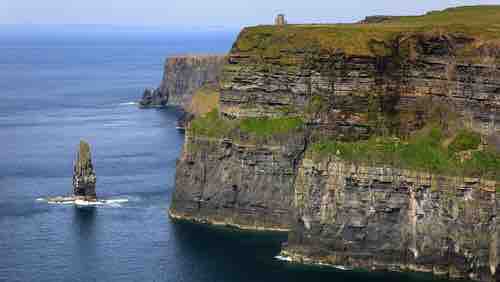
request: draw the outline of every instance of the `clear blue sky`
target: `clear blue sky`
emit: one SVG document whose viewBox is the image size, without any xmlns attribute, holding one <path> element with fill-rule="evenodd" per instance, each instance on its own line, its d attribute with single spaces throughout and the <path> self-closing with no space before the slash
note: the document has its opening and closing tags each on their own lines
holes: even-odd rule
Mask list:
<svg viewBox="0 0 500 282">
<path fill-rule="evenodd" d="M 149 25 L 174 26 L 214 26 L 237 27 L 248 25 L 271 23 L 275 14 L 280 13 L 285 13 L 291 23 L 312 22 L 346 22 L 358 20 L 366 15 L 381 14 L 420 14 L 430 10 L 442 9 L 450 6 L 488 4 L 500 4 L 500 0 L 416 0 L 410 1 L 404 0 L 288 0 L 116 0 L 0 0 L 0 24 L 105 24 L 135 26 Z"/>
</svg>

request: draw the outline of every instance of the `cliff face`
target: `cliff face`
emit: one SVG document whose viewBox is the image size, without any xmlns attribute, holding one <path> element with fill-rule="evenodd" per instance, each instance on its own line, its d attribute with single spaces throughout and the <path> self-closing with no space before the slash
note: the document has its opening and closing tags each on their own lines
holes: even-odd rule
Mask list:
<svg viewBox="0 0 500 282">
<path fill-rule="evenodd" d="M 170 211 L 171 216 L 209 223 L 234 225 L 245 228 L 290 230 L 289 241 L 282 253 L 299 262 L 339 265 L 378 269 L 429 271 L 454 277 L 488 280 L 496 276 L 498 265 L 497 183 L 500 164 L 500 47 L 495 43 L 498 36 L 480 27 L 444 26 L 439 30 L 427 30 L 427 26 L 394 23 L 397 17 L 385 19 L 381 24 L 262 26 L 244 29 L 232 49 L 222 73 L 218 118 L 191 121 L 186 137 L 186 144 L 177 165 L 176 189 Z M 295 118 L 300 120 L 300 131 L 288 130 Z M 436 24 L 443 14 L 425 16 Z M 499 7 L 486 10 L 500 15 Z M 315 149 L 321 158 L 310 157 Z M 483 18 L 495 20 L 486 13 Z"/>
<path fill-rule="evenodd" d="M 186 141 L 182 155 L 178 161 L 176 173 L 176 188 L 171 207 L 171 215 L 178 218 L 184 218 L 209 223 L 235 226 L 246 229 L 288 230 L 291 223 L 290 207 L 292 202 L 295 165 L 300 153 L 304 148 L 304 139 L 299 135 L 285 145 L 267 144 L 263 143 L 258 145 L 239 143 L 229 139 L 197 137 L 192 136 L 187 132 Z"/>
<path fill-rule="evenodd" d="M 154 106 L 163 106 L 167 104 L 185 107 L 189 102 L 195 90 L 199 88 L 204 84 L 217 82 L 221 72 L 222 67 L 226 61 L 226 57 L 221 55 L 194 55 L 190 56 L 173 56 L 166 59 L 164 67 L 163 77 L 159 88 L 152 90 L 146 90 L 140 103 L 143 107 Z"/>
<path fill-rule="evenodd" d="M 397 113 L 401 130 L 412 131 L 432 110 L 433 106 L 442 103 L 446 103 L 473 127 L 486 134 L 497 134 L 500 130 L 500 69 L 494 58 L 483 57 L 482 62 L 463 61 L 455 54 L 459 51 L 452 51 L 463 47 L 465 43 L 474 40 L 465 36 L 462 38 L 457 35 L 416 35 L 406 43 L 399 39 L 382 45 L 384 56 L 349 54 L 332 46 L 334 51 L 322 51 L 312 47 L 281 49 L 272 57 L 262 57 L 258 43 L 250 49 L 241 43 L 254 37 L 255 30 L 244 30 L 229 57 L 229 63 L 224 69 L 223 89 L 221 95 L 221 110 L 224 114 L 238 118 L 267 116 L 272 117 L 291 114 L 303 115 L 315 100 L 320 100 L 327 115 L 319 116 L 319 122 L 335 129 L 347 124 L 354 126 L 368 126 L 367 114 L 370 110 Z M 370 109 L 374 101 L 379 103 L 375 109 Z M 411 54 L 402 55 L 408 49 L 413 50 Z M 285 37 L 278 33 L 275 37 Z"/>
<path fill-rule="evenodd" d="M 455 278 L 466 278 L 488 281 L 495 276 L 498 263 L 498 224 L 496 220 L 499 204 L 496 196 L 495 182 L 469 178 L 455 178 L 384 167 L 371 167 L 346 163 L 334 157 L 323 161 L 304 159 L 298 173 L 294 191 L 294 207 L 295 217 L 300 220 L 294 222 L 288 245 L 281 253 L 298 262 L 352 266 L 376 270 L 412 270 L 430 272 Z"/>
</svg>

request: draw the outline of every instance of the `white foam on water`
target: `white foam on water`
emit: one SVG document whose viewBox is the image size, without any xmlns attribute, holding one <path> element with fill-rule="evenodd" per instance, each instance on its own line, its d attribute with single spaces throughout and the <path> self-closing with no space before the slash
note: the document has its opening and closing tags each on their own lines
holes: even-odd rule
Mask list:
<svg viewBox="0 0 500 282">
<path fill-rule="evenodd" d="M 52 205 L 74 205 L 82 207 L 93 207 L 102 206 L 117 207 L 121 207 L 121 204 L 129 202 L 128 198 L 105 199 L 101 199 L 97 201 L 87 201 L 79 199 L 75 200 L 70 197 L 65 198 L 61 197 L 54 198 L 37 198 L 36 201 L 39 202 L 46 202 Z"/>
<path fill-rule="evenodd" d="M 138 202 L 142 200 L 143 199 L 139 196 L 127 196 L 127 201 L 134 202 Z"/>
<path fill-rule="evenodd" d="M 136 105 L 139 103 L 135 102 L 126 102 L 118 104 L 122 106 L 129 105 Z"/>
<path fill-rule="evenodd" d="M 283 261 L 291 262 L 293 260 L 289 257 L 283 256 L 278 255 L 273 258 Z"/>
<path fill-rule="evenodd" d="M 129 201 L 128 199 L 111 199 L 109 200 L 105 200 L 106 205 L 112 207 L 121 207 L 121 203 L 125 203 Z"/>
<path fill-rule="evenodd" d="M 353 268 L 351 267 L 344 266 L 340 265 L 337 265 L 333 266 L 334 268 L 347 271 L 349 270 L 353 270 Z"/>
<path fill-rule="evenodd" d="M 316 265 L 323 266 L 329 266 L 333 267 L 337 269 L 346 271 L 353 270 L 353 268 L 351 267 L 340 265 L 331 265 L 323 263 L 319 262 L 321 263 L 316 263 Z M 278 255 L 273 257 L 281 261 L 292 262 L 292 258 L 290 257 Z"/>
<path fill-rule="evenodd" d="M 106 205 L 107 204 L 120 203 L 125 203 L 129 201 L 129 199 L 124 198 L 122 199 L 115 199 L 105 200 Z"/>
<path fill-rule="evenodd" d="M 78 199 L 74 201 L 74 204 L 78 206 L 94 206 L 101 205 L 105 204 L 105 202 L 99 201 L 90 201 L 80 200 Z"/>
<path fill-rule="evenodd" d="M 74 201 L 49 201 L 51 200 L 47 201 L 48 204 L 55 205 L 65 205 L 74 204 Z"/>
</svg>

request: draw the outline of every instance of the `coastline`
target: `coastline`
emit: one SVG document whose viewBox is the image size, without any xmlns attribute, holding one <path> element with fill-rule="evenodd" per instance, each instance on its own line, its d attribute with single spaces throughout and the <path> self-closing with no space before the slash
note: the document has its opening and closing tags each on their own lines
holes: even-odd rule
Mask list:
<svg viewBox="0 0 500 282">
<path fill-rule="evenodd" d="M 291 231 L 291 229 L 278 228 L 271 228 L 259 226 L 246 225 L 242 225 L 229 222 L 216 221 L 198 218 L 193 216 L 186 216 L 174 213 L 171 208 L 168 208 L 167 211 L 168 216 L 173 220 L 182 221 L 186 221 L 209 226 L 227 227 L 234 228 L 244 231 L 249 231 L 270 232 L 274 232 L 287 233 Z"/>
</svg>

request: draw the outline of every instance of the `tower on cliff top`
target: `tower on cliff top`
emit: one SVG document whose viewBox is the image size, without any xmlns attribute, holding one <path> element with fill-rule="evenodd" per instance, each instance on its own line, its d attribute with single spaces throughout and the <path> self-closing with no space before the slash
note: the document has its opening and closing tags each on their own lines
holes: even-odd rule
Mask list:
<svg viewBox="0 0 500 282">
<path fill-rule="evenodd" d="M 286 25 L 287 23 L 285 17 L 285 15 L 283 14 L 278 14 L 275 19 L 275 25 Z"/>
</svg>

